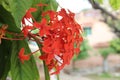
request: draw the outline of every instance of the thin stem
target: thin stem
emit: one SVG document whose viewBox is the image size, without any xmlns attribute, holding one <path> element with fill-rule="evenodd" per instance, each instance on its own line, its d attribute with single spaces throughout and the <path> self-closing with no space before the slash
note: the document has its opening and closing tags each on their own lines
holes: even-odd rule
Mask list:
<svg viewBox="0 0 120 80">
<path fill-rule="evenodd" d="M 15 38 L 10 38 L 2 37 L 2 39 L 11 40 L 23 40 L 25 38 L 17 38 L 19 39 Z"/>
<path fill-rule="evenodd" d="M 28 35 L 33 38 L 36 42 L 40 50 L 41 56 L 43 53 L 41 49 L 42 46 L 40 41 L 39 38 L 38 38 L 30 33 Z M 48 68 L 45 63 L 45 61 L 43 61 L 44 71 L 45 76 L 45 80 L 50 80 L 50 75 L 48 69 Z"/>
<path fill-rule="evenodd" d="M 24 35 L 23 34 L 15 33 L 7 31 L 4 31 L 7 33 L 15 36 L 19 36 L 24 37 Z"/>
<path fill-rule="evenodd" d="M 55 75 L 57 76 L 57 80 L 60 80 L 59 74 Z"/>
<path fill-rule="evenodd" d="M 30 53 L 29 55 L 28 53 L 29 56 L 36 53 L 36 52 L 41 51 L 39 49 L 35 51 Z"/>
<path fill-rule="evenodd" d="M 41 50 L 39 49 L 33 52 L 31 53 L 33 54 Z"/>
<path fill-rule="evenodd" d="M 44 69 L 45 76 L 45 80 L 50 80 L 50 76 L 49 73 L 48 68 L 45 63 L 45 61 L 43 61 Z"/>
</svg>

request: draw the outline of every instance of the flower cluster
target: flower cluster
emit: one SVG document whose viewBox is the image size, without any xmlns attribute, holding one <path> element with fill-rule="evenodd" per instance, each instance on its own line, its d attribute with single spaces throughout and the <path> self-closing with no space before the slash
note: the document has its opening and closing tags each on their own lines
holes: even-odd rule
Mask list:
<svg viewBox="0 0 120 80">
<path fill-rule="evenodd" d="M 41 46 L 42 53 L 39 58 L 45 61 L 45 62 L 48 67 L 49 71 L 54 68 L 57 70 L 51 74 L 59 73 L 59 72 L 65 65 L 70 63 L 70 61 L 72 58 L 74 54 L 78 54 L 80 51 L 80 45 L 83 39 L 81 35 L 81 26 L 77 23 L 75 22 L 74 17 L 76 15 L 69 10 L 66 10 L 62 8 L 61 10 L 57 12 L 50 10 L 42 13 L 41 17 L 42 17 L 41 21 L 39 22 L 37 22 L 31 14 L 31 13 L 36 11 L 36 9 L 34 8 L 30 8 L 26 13 L 22 20 L 22 28 L 23 26 L 22 32 L 23 32 L 25 37 L 29 37 L 30 38 L 29 34 L 33 35 L 34 37 L 42 39 L 43 40 L 39 40 L 42 47 Z M 28 60 L 29 59 L 28 56 L 23 54 L 24 50 L 23 47 L 20 53 L 19 52 L 19 57 L 22 62 L 24 62 L 24 60 Z M 36 34 L 32 34 L 31 31 L 35 29 L 37 29 L 40 31 Z M 31 25 L 26 25 L 25 21 L 27 20 Z M 38 4 L 38 6 L 42 7 L 43 6 L 48 6 L 44 4 L 45 5 Z M 46 16 L 49 16 L 49 20 L 46 19 Z"/>
</svg>

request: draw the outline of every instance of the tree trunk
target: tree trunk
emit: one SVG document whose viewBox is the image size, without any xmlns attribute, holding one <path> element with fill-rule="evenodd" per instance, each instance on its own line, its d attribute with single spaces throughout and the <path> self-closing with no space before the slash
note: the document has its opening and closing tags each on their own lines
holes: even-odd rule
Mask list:
<svg viewBox="0 0 120 80">
<path fill-rule="evenodd" d="M 103 72 L 107 73 L 109 69 L 108 65 L 108 61 L 107 58 L 103 58 Z"/>
<path fill-rule="evenodd" d="M 75 63 L 77 61 L 73 60 L 72 61 L 72 69 L 73 71 L 76 70 Z"/>
</svg>

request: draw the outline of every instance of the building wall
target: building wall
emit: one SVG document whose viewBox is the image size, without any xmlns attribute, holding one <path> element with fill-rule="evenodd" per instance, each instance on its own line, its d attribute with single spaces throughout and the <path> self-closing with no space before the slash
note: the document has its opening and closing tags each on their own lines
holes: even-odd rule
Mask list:
<svg viewBox="0 0 120 80">
<path fill-rule="evenodd" d="M 83 29 L 90 28 L 89 30 L 88 30 L 89 34 L 87 34 L 86 40 L 87 38 L 89 43 L 92 47 L 99 46 L 101 43 L 101 45 L 105 45 L 106 43 L 110 43 L 108 42 L 115 38 L 115 35 L 107 24 L 102 21 L 103 19 L 103 18 L 100 12 L 95 10 L 87 10 L 89 11 L 84 11 L 77 14 L 76 14 L 75 18 L 77 22 L 81 25 L 82 25 Z M 91 32 L 89 31 L 91 29 Z"/>
<path fill-rule="evenodd" d="M 113 33 L 108 25 L 102 22 L 99 21 L 94 23 L 93 24 L 91 28 L 91 35 L 88 35 L 87 38 L 89 42 L 90 45 L 92 46 L 96 46 L 100 44 L 103 44 L 104 46 L 104 44 L 109 42 L 113 39 L 115 38 L 115 34 Z"/>
</svg>

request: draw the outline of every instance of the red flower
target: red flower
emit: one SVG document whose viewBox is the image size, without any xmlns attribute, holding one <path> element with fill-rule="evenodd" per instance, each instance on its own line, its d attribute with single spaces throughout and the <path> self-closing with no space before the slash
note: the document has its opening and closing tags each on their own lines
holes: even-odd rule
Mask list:
<svg viewBox="0 0 120 80">
<path fill-rule="evenodd" d="M 49 30 L 48 32 L 49 28 L 49 25 L 47 24 L 47 20 L 44 18 L 43 17 L 39 26 L 40 31 L 39 32 L 40 37 L 44 36 L 45 35 L 49 34 Z"/>
<path fill-rule="evenodd" d="M 40 37 L 45 36 L 43 43 L 42 52 L 43 50 L 44 54 L 40 56 L 40 59 L 44 60 L 50 71 L 52 68 L 56 68 L 56 72 L 53 72 L 53 74 L 58 73 L 59 73 L 59 72 L 65 65 L 70 63 L 70 61 L 75 53 L 79 53 L 80 50 L 79 50 L 81 42 L 82 42 L 82 38 L 80 34 L 81 34 L 81 26 L 75 22 L 74 17 L 74 13 L 70 12 L 71 11 L 66 12 L 65 9 L 60 9 L 62 10 L 57 13 L 53 11 L 49 11 L 45 13 L 44 12 L 43 18 L 47 13 L 50 17 L 49 26 L 43 27 L 44 28 L 39 31 L 41 32 L 45 30 L 48 34 L 44 33 Z M 59 21 L 58 16 L 61 16 L 62 17 Z M 50 28 L 47 29 L 43 29 L 47 27 L 48 27 Z"/>
<path fill-rule="evenodd" d="M 39 36 L 39 39 L 41 38 L 42 40 L 41 45 L 42 43 L 42 51 L 43 53 L 39 58 L 45 61 L 45 62 L 48 67 L 49 71 L 54 68 L 57 70 L 51 74 L 59 73 L 59 72 L 65 65 L 70 63 L 70 61 L 74 55 L 74 54 L 78 54 L 80 50 L 80 45 L 83 39 L 82 40 L 81 31 L 81 26 L 77 23 L 75 22 L 74 18 L 75 14 L 68 10 L 67 12 L 65 9 L 61 9 L 61 11 L 57 12 L 50 10 L 42 13 L 42 17 L 41 22 L 36 22 L 30 13 L 36 11 L 36 9 L 32 8 L 31 9 L 30 8 L 26 14 L 23 19 L 26 18 L 32 18 L 34 20 L 32 24 L 32 26 L 27 26 L 26 23 L 22 30 L 25 36 L 30 36 L 26 34 L 30 33 L 28 32 L 35 29 L 39 29 L 39 31 L 36 36 L 35 34 L 34 37 L 38 38 Z M 20 50 L 19 57 L 22 62 L 24 62 L 24 60 L 29 60 L 29 55 L 24 55 L 24 48 L 23 48 Z M 38 4 L 38 6 L 48 6 L 45 4 Z M 50 19 L 51 20 L 47 21 L 46 16 L 48 17 L 48 15 Z M 23 24 L 26 22 L 22 21 Z M 59 18 L 60 16 L 60 20 Z M 32 33 L 31 34 L 32 36 Z"/>
<path fill-rule="evenodd" d="M 28 34 L 33 28 L 32 26 L 24 26 L 22 30 L 23 33 L 26 38 Z"/>
<path fill-rule="evenodd" d="M 22 63 L 24 63 L 25 60 L 29 60 L 30 59 L 30 55 L 25 55 L 24 52 L 25 52 L 24 48 L 21 48 L 20 52 L 19 53 L 19 58 Z"/>
</svg>

